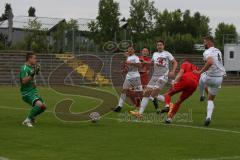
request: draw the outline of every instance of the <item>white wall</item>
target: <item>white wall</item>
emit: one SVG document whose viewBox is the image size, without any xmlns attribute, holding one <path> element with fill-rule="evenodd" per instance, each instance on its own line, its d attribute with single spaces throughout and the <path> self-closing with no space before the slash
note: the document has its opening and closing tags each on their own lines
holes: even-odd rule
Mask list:
<svg viewBox="0 0 240 160">
<path fill-rule="evenodd" d="M 240 45 L 238 44 L 225 44 L 224 49 L 224 64 L 226 71 L 240 71 Z M 230 58 L 230 52 L 233 52 L 234 58 Z"/>
</svg>

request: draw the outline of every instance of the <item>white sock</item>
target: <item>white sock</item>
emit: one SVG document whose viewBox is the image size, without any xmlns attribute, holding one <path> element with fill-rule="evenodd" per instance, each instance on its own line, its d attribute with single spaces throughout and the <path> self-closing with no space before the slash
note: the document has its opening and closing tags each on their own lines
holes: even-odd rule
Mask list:
<svg viewBox="0 0 240 160">
<path fill-rule="evenodd" d="M 207 113 L 207 118 L 210 118 L 211 119 L 214 108 L 214 104 L 212 100 L 208 100 Z"/>
<path fill-rule="evenodd" d="M 203 80 L 200 79 L 199 83 L 200 95 L 200 96 L 204 96 L 205 94 L 205 82 L 204 84 Z"/>
<path fill-rule="evenodd" d="M 144 111 L 147 105 L 148 105 L 149 97 L 144 97 L 141 102 L 141 104 L 139 112 L 141 114 L 143 114 Z"/>
<path fill-rule="evenodd" d="M 165 97 L 162 95 L 158 95 L 157 100 L 164 102 L 165 102 Z"/>
<path fill-rule="evenodd" d="M 151 96 L 148 98 L 153 101 L 155 99 Z"/>
<path fill-rule="evenodd" d="M 124 93 L 122 93 L 119 100 L 118 106 L 122 107 L 124 103 L 126 98 L 126 94 Z"/>
</svg>

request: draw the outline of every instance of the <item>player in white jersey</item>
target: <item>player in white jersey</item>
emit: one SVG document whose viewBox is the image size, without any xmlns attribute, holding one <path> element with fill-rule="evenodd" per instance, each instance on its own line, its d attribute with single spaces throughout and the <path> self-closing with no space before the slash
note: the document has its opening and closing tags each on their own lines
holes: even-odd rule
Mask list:
<svg viewBox="0 0 240 160">
<path fill-rule="evenodd" d="M 206 84 L 206 85 L 208 89 L 208 99 L 207 112 L 207 116 L 205 120 L 205 124 L 203 125 L 207 126 L 210 124 L 214 107 L 214 100 L 216 95 L 218 91 L 221 86 L 223 80 L 223 76 L 226 74 L 222 59 L 222 54 L 220 50 L 214 47 L 214 42 L 213 37 L 209 36 L 206 36 L 204 39 L 204 45 L 206 49 L 204 53 L 203 52 L 204 59 L 206 62 L 203 68 L 199 71 L 193 71 L 197 74 L 201 74 L 205 73 L 205 77 L 202 80 L 204 81 L 201 83 Z"/>
<path fill-rule="evenodd" d="M 128 49 L 127 54 L 128 55 L 127 59 L 126 64 L 128 67 L 128 72 L 126 75 L 125 82 L 124 80 L 123 86 L 122 93 L 121 93 L 118 105 L 114 110 L 116 112 L 120 112 L 122 108 L 126 98 L 126 93 L 128 89 L 133 89 L 133 90 L 138 92 L 142 92 L 142 87 L 141 83 L 140 74 L 138 70 L 139 67 L 141 67 L 141 63 L 138 56 L 135 55 L 135 51 L 133 47 L 131 45 Z"/>
<path fill-rule="evenodd" d="M 173 56 L 172 55 L 172 54 L 167 51 L 164 50 L 165 46 L 165 45 L 164 41 L 158 41 L 157 44 L 157 48 L 158 52 L 155 52 L 152 57 L 152 62 L 154 66 L 154 69 L 152 77 L 147 86 L 144 90 L 144 96 L 141 102 L 141 104 L 139 112 L 131 111 L 130 113 L 135 116 L 137 117 L 141 117 L 148 103 L 149 99 L 156 98 L 157 98 L 160 92 L 165 85 L 168 81 L 168 77 L 173 78 L 175 75 L 176 70 L 177 66 L 177 62 Z M 172 69 L 173 70 L 169 71 L 169 66 L 171 62 L 173 64 Z"/>
</svg>

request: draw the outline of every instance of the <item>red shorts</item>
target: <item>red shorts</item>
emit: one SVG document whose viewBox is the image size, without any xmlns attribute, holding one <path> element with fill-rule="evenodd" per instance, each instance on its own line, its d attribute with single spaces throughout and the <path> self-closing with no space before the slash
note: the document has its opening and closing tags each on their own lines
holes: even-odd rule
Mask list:
<svg viewBox="0 0 240 160">
<path fill-rule="evenodd" d="M 182 95 L 184 99 L 188 98 L 190 96 L 194 93 L 198 86 L 198 82 L 196 80 L 190 79 L 183 79 L 185 80 L 181 80 L 180 82 L 174 84 L 174 85 L 166 94 L 166 95 L 170 95 L 171 96 L 177 93 L 182 92 L 183 92 Z"/>
</svg>

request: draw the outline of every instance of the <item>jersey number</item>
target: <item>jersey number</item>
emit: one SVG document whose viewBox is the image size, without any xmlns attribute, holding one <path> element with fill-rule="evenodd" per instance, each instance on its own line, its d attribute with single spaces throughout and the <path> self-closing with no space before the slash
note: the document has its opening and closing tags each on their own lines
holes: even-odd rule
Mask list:
<svg viewBox="0 0 240 160">
<path fill-rule="evenodd" d="M 166 66 L 166 59 L 164 58 L 158 58 L 157 61 L 158 61 L 158 65 L 164 67 Z"/>
</svg>

